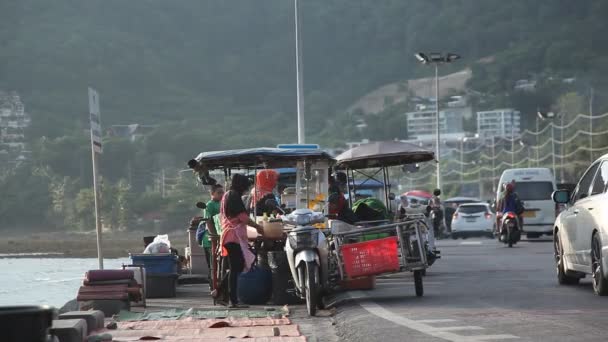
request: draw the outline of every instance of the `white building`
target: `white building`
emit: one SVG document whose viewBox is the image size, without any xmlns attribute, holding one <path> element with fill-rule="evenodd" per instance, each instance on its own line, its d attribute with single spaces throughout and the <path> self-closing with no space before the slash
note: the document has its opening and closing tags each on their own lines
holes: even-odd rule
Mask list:
<svg viewBox="0 0 608 342">
<path fill-rule="evenodd" d="M 12 152 L 19 152 L 25 148 L 25 129 L 30 125 L 31 121 L 30 117 L 25 113 L 24 106 L 20 99 L 19 95 L 15 92 L 6 93 L 0 91 L 0 150 L 8 150 Z"/>
<path fill-rule="evenodd" d="M 435 140 L 437 123 L 436 116 L 436 112 L 427 110 L 406 113 L 408 135 L 408 139 L 425 140 Z M 439 112 L 439 128 L 442 139 L 458 139 L 465 135 L 463 128 L 463 117 L 467 116 L 466 112 L 471 108 L 448 108 Z"/>
<path fill-rule="evenodd" d="M 494 110 L 477 112 L 477 127 L 478 133 L 481 138 L 489 138 L 493 136 L 500 137 L 514 137 L 519 135 L 521 129 L 520 112 L 513 109 L 496 109 Z"/>
</svg>

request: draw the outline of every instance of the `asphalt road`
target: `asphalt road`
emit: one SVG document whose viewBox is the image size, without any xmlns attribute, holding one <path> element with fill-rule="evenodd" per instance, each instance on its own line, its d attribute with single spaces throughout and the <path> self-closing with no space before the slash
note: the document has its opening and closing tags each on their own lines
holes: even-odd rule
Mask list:
<svg viewBox="0 0 608 342">
<path fill-rule="evenodd" d="M 459 341 L 608 341 L 608 298 L 594 296 L 589 278 L 585 279 L 577 286 L 561 286 L 556 283 L 553 260 L 553 249 L 551 240 L 533 241 L 522 241 L 511 249 L 490 239 L 469 239 L 465 240 L 442 240 L 438 245 L 443 255 L 429 270 L 425 279 L 425 293 L 423 297 L 415 297 L 413 279 L 410 273 L 395 274 L 378 279 L 376 290 L 366 291 L 357 291 L 346 294 L 352 299 L 337 305 L 335 320 L 336 333 L 340 341 Z"/>
</svg>

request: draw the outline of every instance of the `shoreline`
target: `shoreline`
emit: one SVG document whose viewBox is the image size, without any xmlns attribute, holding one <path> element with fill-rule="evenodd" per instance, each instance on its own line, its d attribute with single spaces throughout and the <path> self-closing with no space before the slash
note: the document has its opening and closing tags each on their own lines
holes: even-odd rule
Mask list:
<svg viewBox="0 0 608 342">
<path fill-rule="evenodd" d="M 95 232 L 39 232 L 20 236 L 16 235 L 8 236 L 0 240 L 0 258 L 4 259 L 9 258 L 98 258 Z M 143 236 L 163 234 L 168 234 L 171 242 L 171 247 L 176 248 L 180 255 L 184 255 L 184 249 L 188 243 L 188 237 L 186 231 L 177 231 L 165 233 L 155 233 L 139 231 L 129 232 L 123 231 L 121 232 L 105 232 L 102 238 L 102 250 L 104 259 L 111 259 L 128 257 L 130 253 L 142 253 L 144 249 Z"/>
</svg>

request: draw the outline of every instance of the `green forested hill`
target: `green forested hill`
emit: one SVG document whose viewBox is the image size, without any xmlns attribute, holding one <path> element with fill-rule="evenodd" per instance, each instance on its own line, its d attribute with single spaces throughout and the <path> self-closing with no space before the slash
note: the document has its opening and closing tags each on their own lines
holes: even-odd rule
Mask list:
<svg viewBox="0 0 608 342">
<path fill-rule="evenodd" d="M 11 195 L 0 198 L 0 227 L 43 221 L 58 226 L 83 226 L 90 218 L 90 150 L 83 129 L 88 127 L 86 87 L 95 87 L 101 95 L 102 125 L 138 123 L 160 125 L 154 133 L 134 144 L 118 139 L 108 139 L 101 162 L 111 214 L 116 222 L 129 218 L 122 210 L 131 210 L 139 215 L 146 209 L 173 208 L 173 214 L 192 211 L 186 196 L 180 193 L 173 201 L 158 201 L 151 189 L 158 189 L 161 168 L 180 169 L 189 158 L 202 150 L 267 145 L 295 141 L 295 73 L 293 1 L 283 0 L 52 0 L 0 0 L 0 90 L 18 92 L 32 118 L 32 126 L 27 132 L 34 158 L 14 174 L 0 175 L 0 193 Z M 304 80 L 308 142 L 330 144 L 358 138 L 355 118 L 344 112 L 356 99 L 384 84 L 432 75 L 431 69 L 419 65 L 413 56 L 417 51 L 452 51 L 464 57 L 454 65 L 441 68 L 442 74 L 472 67 L 471 89 L 494 96 L 496 105 L 516 107 L 529 117 L 537 106 L 554 103 L 559 95 L 550 88 L 515 99 L 509 93 L 516 80 L 542 75 L 544 79 L 574 77 L 586 87 L 594 85 L 598 100 L 608 88 L 604 79 L 608 73 L 608 2 L 604 0 L 507 0 L 300 0 L 304 63 Z M 391 139 L 401 133 L 403 107 L 395 107 L 380 115 L 363 135 L 375 139 Z M 132 202 L 130 192 L 146 192 Z M 36 216 L 26 211 L 34 204 L 39 209 Z M 182 190 L 193 186 L 183 182 Z M 484 57 L 492 62 L 478 63 Z"/>
<path fill-rule="evenodd" d="M 251 119 L 263 119 L 280 113 L 289 121 L 295 108 L 294 74 L 293 3 L 281 0 L 180 1 L 142 0 L 133 1 L 111 0 L 74 1 L 7 0 L 0 3 L 0 88 L 20 91 L 32 115 L 50 132 L 58 134 L 83 117 L 86 107 L 85 86 L 95 86 L 101 93 L 105 123 L 157 122 L 228 115 Z M 301 2 L 305 81 L 310 126 L 319 128 L 327 114 L 342 109 L 363 94 L 380 85 L 430 72 L 417 65 L 412 56 L 418 50 L 450 50 L 464 55 L 459 68 L 484 56 L 497 56 L 496 62 L 477 72 L 473 85 L 493 91 L 509 86 L 513 80 L 544 71 L 591 77 L 608 69 L 607 2 L 600 0 L 579 1 L 555 0 L 538 1 L 410 0 L 309 0 Z"/>
</svg>

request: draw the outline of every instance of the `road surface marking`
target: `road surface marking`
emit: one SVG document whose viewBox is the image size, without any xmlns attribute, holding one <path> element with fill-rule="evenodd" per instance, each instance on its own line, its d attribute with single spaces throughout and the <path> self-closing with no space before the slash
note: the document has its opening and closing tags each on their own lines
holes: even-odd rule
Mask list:
<svg viewBox="0 0 608 342">
<path fill-rule="evenodd" d="M 415 322 L 428 324 L 435 323 L 449 323 L 456 322 L 456 320 L 452 319 L 425 319 L 423 320 L 415 320 Z"/>
<path fill-rule="evenodd" d="M 434 328 L 438 331 L 454 331 L 473 330 L 484 330 L 484 328 L 477 326 L 453 326 L 451 327 L 442 327 Z"/>
<path fill-rule="evenodd" d="M 464 241 L 466 242 L 461 242 L 460 245 L 481 245 L 482 243 L 482 241 Z"/>
<path fill-rule="evenodd" d="M 424 334 L 454 342 L 464 342 L 489 340 L 508 339 L 518 339 L 519 337 L 512 335 L 503 334 L 501 335 L 488 335 L 466 336 L 459 335 L 453 332 L 441 330 L 443 328 L 437 328 L 419 321 L 414 320 L 399 316 L 377 304 L 372 302 L 367 301 L 365 302 L 359 302 L 359 305 L 368 312 L 376 316 L 413 330 L 415 330 Z M 354 299 L 362 299 L 369 298 L 363 291 L 351 291 L 351 297 Z"/>
</svg>

